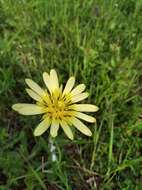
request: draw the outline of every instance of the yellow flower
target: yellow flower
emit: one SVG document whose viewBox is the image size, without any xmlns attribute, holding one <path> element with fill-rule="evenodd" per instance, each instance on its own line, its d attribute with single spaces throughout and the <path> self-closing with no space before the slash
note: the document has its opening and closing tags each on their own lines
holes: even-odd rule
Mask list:
<svg viewBox="0 0 142 190">
<path fill-rule="evenodd" d="M 68 137 L 73 140 L 73 134 L 71 128 L 73 124 L 79 131 L 88 136 L 91 136 L 92 134 L 89 128 L 83 123 L 78 119 L 81 119 L 91 123 L 93 123 L 97 120 L 93 117 L 88 115 L 80 112 L 95 112 L 99 109 L 97 106 L 89 104 L 75 104 L 87 98 L 89 93 L 83 91 L 85 90 L 85 84 L 80 84 L 73 89 L 75 82 L 75 77 L 70 77 L 66 84 L 64 89 L 62 89 L 62 84 L 59 88 L 59 84 L 58 77 L 56 72 L 53 68 L 50 72 L 50 75 L 46 72 L 43 73 L 43 79 L 48 90 L 44 90 L 36 83 L 30 79 L 25 80 L 29 88 L 26 89 L 26 90 L 30 97 L 36 101 L 36 104 L 17 103 L 12 106 L 13 109 L 19 113 L 25 115 L 30 115 L 43 114 L 41 123 L 37 126 L 34 132 L 34 136 L 41 136 L 50 126 L 50 133 L 52 137 L 56 137 L 58 132 L 59 126 L 60 126 Z"/>
</svg>

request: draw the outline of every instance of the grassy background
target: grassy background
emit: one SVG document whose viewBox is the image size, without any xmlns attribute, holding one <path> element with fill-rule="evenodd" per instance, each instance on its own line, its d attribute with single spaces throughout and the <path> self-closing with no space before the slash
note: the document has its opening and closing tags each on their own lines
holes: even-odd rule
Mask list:
<svg viewBox="0 0 142 190">
<path fill-rule="evenodd" d="M 142 188 L 142 121 L 139 117 L 141 111 L 142 51 L 142 0 L 136 0 L 46 0 L 0 0 L 0 114 L 0 190 L 38 190 L 42 189 L 55 190 L 109 190 L 113 189 L 122 190 L 141 190 Z M 69 76 L 75 75 L 77 83 L 85 83 L 90 94 L 88 102 L 99 106 L 101 110 L 96 114 L 97 120 L 97 125 L 89 125 L 94 135 L 90 138 L 85 137 L 76 131 L 74 142 L 69 141 L 60 129 L 59 135 L 55 140 L 58 162 L 54 164 L 51 160 L 50 148 L 48 132 L 38 139 L 33 136 L 33 131 L 40 119 L 36 117 L 25 117 L 17 114 L 11 110 L 11 105 L 17 102 L 30 102 L 32 101 L 25 92 L 25 84 L 24 79 L 30 77 L 42 85 L 42 73 L 49 70 L 55 68 L 59 75 L 60 81 L 66 82 Z M 45 164 L 45 170 L 43 173 L 41 159 L 44 158 Z"/>
</svg>

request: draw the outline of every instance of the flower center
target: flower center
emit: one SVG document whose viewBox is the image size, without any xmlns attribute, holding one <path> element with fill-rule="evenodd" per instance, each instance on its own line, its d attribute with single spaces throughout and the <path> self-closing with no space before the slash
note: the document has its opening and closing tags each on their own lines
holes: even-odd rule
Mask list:
<svg viewBox="0 0 142 190">
<path fill-rule="evenodd" d="M 71 111 L 68 107 L 70 103 L 71 103 L 69 99 L 64 96 L 65 97 L 63 97 L 59 95 L 59 96 L 52 94 L 53 95 L 48 95 L 44 97 L 43 96 L 44 106 L 47 112 L 46 113 L 44 116 L 45 118 L 46 116 L 56 119 L 62 119 L 67 116 L 70 116 L 71 115 Z"/>
</svg>

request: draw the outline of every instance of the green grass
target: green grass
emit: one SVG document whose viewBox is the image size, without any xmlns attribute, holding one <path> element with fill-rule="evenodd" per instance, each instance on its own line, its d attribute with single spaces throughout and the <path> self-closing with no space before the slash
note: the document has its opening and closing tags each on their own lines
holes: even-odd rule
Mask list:
<svg viewBox="0 0 142 190">
<path fill-rule="evenodd" d="M 142 121 L 139 117 L 142 107 L 141 101 L 142 65 L 142 1 L 128 0 L 49 0 L 0 0 L 0 114 L 0 190 L 20 190 L 24 189 L 31 190 L 50 189 L 61 190 L 109 190 L 113 189 L 128 190 L 138 190 L 142 189 L 142 159 L 141 155 L 142 151 Z M 88 125 L 93 133 L 93 137 L 89 138 L 82 135 L 76 131 L 75 140 L 70 142 L 60 129 L 59 135 L 54 142 L 58 159 L 57 163 L 51 162 L 51 157 L 49 139 L 49 131 L 40 138 L 33 137 L 33 131 L 39 121 L 38 117 L 27 117 L 18 115 L 11 109 L 11 105 L 18 102 L 32 102 L 25 91 L 25 84 L 24 79 L 28 77 L 42 85 L 42 73 L 45 71 L 49 72 L 51 68 L 55 68 L 59 75 L 59 79 L 65 83 L 69 76 L 74 75 L 78 84 L 85 83 L 90 96 L 87 102 L 98 105 L 100 109 L 96 116 L 97 120 L 97 124 L 93 125 Z M 44 157 L 45 163 L 45 171 L 42 173 L 42 157 Z"/>
</svg>

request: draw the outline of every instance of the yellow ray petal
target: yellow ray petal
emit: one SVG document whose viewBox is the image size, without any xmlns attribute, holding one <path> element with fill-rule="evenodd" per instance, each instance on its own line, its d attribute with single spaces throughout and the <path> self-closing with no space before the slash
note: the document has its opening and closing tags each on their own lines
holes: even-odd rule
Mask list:
<svg viewBox="0 0 142 190">
<path fill-rule="evenodd" d="M 89 96 L 89 93 L 85 92 L 80 94 L 79 94 L 72 97 L 71 100 L 74 104 L 75 103 L 81 101 L 85 99 Z"/>
<path fill-rule="evenodd" d="M 43 134 L 50 126 L 50 122 L 51 123 L 49 118 L 44 119 L 39 125 L 38 125 L 34 131 L 34 136 L 39 136 Z"/>
<path fill-rule="evenodd" d="M 86 88 L 84 84 L 81 84 L 77 86 L 71 91 L 71 95 L 74 96 L 83 92 L 85 89 Z"/>
<path fill-rule="evenodd" d="M 62 129 L 63 129 L 65 133 L 68 137 L 69 138 L 72 140 L 73 140 L 73 134 L 70 128 L 66 122 L 65 121 L 61 121 L 60 123 L 62 127 Z"/>
<path fill-rule="evenodd" d="M 50 129 L 50 133 L 52 137 L 56 137 L 58 132 L 59 126 L 59 121 L 58 121 L 54 119 L 53 119 Z"/>
<path fill-rule="evenodd" d="M 35 100 L 40 102 L 42 99 L 39 95 L 32 90 L 27 88 L 26 87 L 26 92 L 27 92 L 29 96 Z"/>
<path fill-rule="evenodd" d="M 93 117 L 83 113 L 79 112 L 74 112 L 74 116 L 86 121 L 92 123 L 96 122 L 96 119 Z"/>
<path fill-rule="evenodd" d="M 70 77 L 66 84 L 66 85 L 63 91 L 63 95 L 68 94 L 72 89 L 75 83 L 75 78 L 74 77 Z"/>
<path fill-rule="evenodd" d="M 53 68 L 50 72 L 50 82 L 52 90 L 52 91 L 57 90 L 59 90 L 59 83 L 57 74 L 55 70 Z"/>
<path fill-rule="evenodd" d="M 88 136 L 91 136 L 92 134 L 92 133 L 89 128 L 78 119 L 74 117 L 70 119 L 70 121 L 79 131 Z"/>
<path fill-rule="evenodd" d="M 52 92 L 52 89 L 50 81 L 50 77 L 48 73 L 46 72 L 44 72 L 43 75 L 43 80 L 51 95 Z"/>
<path fill-rule="evenodd" d="M 99 109 L 96 105 L 88 104 L 74 104 L 73 109 L 77 111 L 88 112 L 95 112 L 99 110 Z"/>
<path fill-rule="evenodd" d="M 32 80 L 30 79 L 25 79 L 25 81 L 30 88 L 39 95 L 42 96 L 46 95 L 45 91 L 36 83 Z"/>
<path fill-rule="evenodd" d="M 40 114 L 45 112 L 44 108 L 35 104 L 31 104 L 21 103 L 17 103 L 19 104 L 15 104 L 12 106 L 12 110 L 13 109 L 23 115 L 33 115 Z"/>
</svg>

